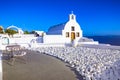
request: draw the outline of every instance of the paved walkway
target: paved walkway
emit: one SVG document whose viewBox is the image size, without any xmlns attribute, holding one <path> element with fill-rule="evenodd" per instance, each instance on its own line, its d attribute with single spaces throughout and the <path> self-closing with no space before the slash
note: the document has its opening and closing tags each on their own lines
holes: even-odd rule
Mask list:
<svg viewBox="0 0 120 80">
<path fill-rule="evenodd" d="M 70 69 L 66 63 L 64 63 L 61 61 L 57 59 L 50 56 L 44 55 L 46 54 L 42 54 L 32 51 L 28 51 L 28 54 L 25 56 L 23 57 L 25 58 L 27 63 L 25 63 L 25 61 L 18 59 L 15 61 L 14 65 L 12 65 L 11 66 L 10 61 L 6 60 L 3 60 L 3 80 L 77 80 L 77 77 L 75 73 Z M 5 59 L 4 57 L 3 59 Z"/>
</svg>

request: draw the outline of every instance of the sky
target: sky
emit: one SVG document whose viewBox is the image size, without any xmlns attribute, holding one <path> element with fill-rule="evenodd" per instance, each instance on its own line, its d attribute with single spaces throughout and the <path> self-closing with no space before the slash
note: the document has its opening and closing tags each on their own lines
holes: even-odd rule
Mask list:
<svg viewBox="0 0 120 80">
<path fill-rule="evenodd" d="M 27 30 L 27 31 L 38 30 L 47 32 L 47 31 L 49 28 L 50 27 L 57 24 L 63 23 L 67 21 L 68 21 L 68 17 L 72 10 L 75 15 L 76 15 L 77 21 L 79 23 L 84 35 L 120 35 L 120 0 L 0 0 L 0 25 L 2 25 L 5 29 L 9 26 L 13 25 L 23 29 L 24 31 Z"/>
</svg>

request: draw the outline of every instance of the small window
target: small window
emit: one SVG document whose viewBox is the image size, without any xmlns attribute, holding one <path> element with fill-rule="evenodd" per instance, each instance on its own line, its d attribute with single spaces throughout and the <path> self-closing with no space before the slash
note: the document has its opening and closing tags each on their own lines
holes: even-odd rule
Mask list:
<svg viewBox="0 0 120 80">
<path fill-rule="evenodd" d="M 69 32 L 66 32 L 66 37 L 69 37 Z"/>
<path fill-rule="evenodd" d="M 78 31 L 76 34 L 77 38 L 78 37 L 80 36 Z"/>
<path fill-rule="evenodd" d="M 75 27 L 73 25 L 71 28 L 71 31 L 75 31 Z"/>
<path fill-rule="evenodd" d="M 72 15 L 72 20 L 74 20 L 74 15 Z"/>
</svg>

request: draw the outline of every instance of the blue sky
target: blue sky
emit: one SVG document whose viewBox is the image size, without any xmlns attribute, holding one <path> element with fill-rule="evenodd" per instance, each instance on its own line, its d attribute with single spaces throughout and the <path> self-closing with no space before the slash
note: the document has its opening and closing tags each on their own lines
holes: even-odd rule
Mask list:
<svg viewBox="0 0 120 80">
<path fill-rule="evenodd" d="M 77 17 L 77 21 L 80 25 L 82 30 L 83 30 L 84 35 L 120 35 L 120 0 L 0 0 L 0 25 L 1 25 L 5 28 L 6 28 L 11 25 L 14 25 L 19 27 L 23 29 L 24 30 L 32 31 L 33 30 L 40 30 L 47 31 L 49 27 L 54 25 L 68 21 L 68 16 L 72 10 Z"/>
</svg>

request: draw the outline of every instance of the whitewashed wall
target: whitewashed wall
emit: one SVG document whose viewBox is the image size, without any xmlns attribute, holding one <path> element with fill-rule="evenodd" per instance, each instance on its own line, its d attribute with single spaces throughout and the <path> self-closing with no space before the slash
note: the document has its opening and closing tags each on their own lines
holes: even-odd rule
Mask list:
<svg viewBox="0 0 120 80">
<path fill-rule="evenodd" d="M 97 45 L 100 43 L 97 41 L 93 41 L 95 42 L 78 42 L 78 45 L 84 44 L 88 44 Z"/>
<path fill-rule="evenodd" d="M 69 38 L 67 39 L 71 40 L 71 33 L 74 32 L 75 34 L 75 40 L 78 41 L 82 36 L 83 38 L 83 34 L 81 33 L 83 33 L 81 29 L 79 24 L 74 20 L 71 20 L 67 22 L 65 26 L 64 30 L 62 30 L 62 34 L 66 39 L 66 32 L 69 32 Z M 71 27 L 74 26 L 75 30 L 76 31 L 71 31 Z M 76 33 L 79 32 L 79 37 L 76 37 Z"/>
<path fill-rule="evenodd" d="M 18 37 L 34 37 L 34 34 L 27 34 L 21 35 L 23 34 L 19 35 L 21 34 L 15 34 L 12 36 L 17 38 Z"/>
<path fill-rule="evenodd" d="M 12 44 L 16 43 L 19 44 L 30 43 L 32 40 L 38 38 L 36 37 L 24 37 L 26 38 L 23 37 L 21 38 L 10 38 L 9 40 L 11 45 Z"/>
<path fill-rule="evenodd" d="M 46 43 L 70 43 L 70 40 L 66 38 L 65 38 L 61 35 L 45 35 L 43 38 L 43 42 Z"/>
<path fill-rule="evenodd" d="M 64 31 L 65 32 L 71 32 L 69 33 L 73 32 L 77 33 L 75 32 L 80 32 L 80 37 L 82 37 L 83 36 L 82 31 L 79 24 L 75 21 L 68 21 L 65 26 Z M 75 27 L 75 31 L 71 31 L 71 27 L 74 26 Z M 65 34 L 67 33 L 62 33 Z"/>
<path fill-rule="evenodd" d="M 82 35 L 83 37 L 82 31 L 80 26 L 76 20 L 76 15 L 72 14 L 69 15 L 69 21 L 66 23 L 63 33 L 64 36 L 66 33 L 67 32 L 71 32 L 69 33 L 74 32 L 76 33 L 77 32 L 81 33 L 79 34 L 81 39 Z M 71 27 L 74 26 L 75 27 L 75 31 L 71 31 Z M 74 18 L 74 19 L 71 18 L 75 17 Z M 70 35 L 71 37 L 71 34 Z"/>
<path fill-rule="evenodd" d="M 35 44 L 31 45 L 32 48 L 43 47 L 64 47 L 68 44 L 58 43 L 37 43 L 39 44 Z"/>
</svg>

